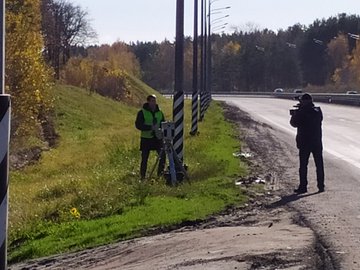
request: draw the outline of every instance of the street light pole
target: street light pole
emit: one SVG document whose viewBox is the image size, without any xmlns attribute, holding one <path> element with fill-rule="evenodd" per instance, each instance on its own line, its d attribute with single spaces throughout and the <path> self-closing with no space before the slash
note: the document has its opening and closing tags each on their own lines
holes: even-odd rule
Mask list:
<svg viewBox="0 0 360 270">
<path fill-rule="evenodd" d="M 183 147 L 184 109 L 184 93 L 183 89 L 184 73 L 184 0 L 177 0 L 176 19 L 176 33 L 175 56 L 175 84 L 174 89 L 173 112 L 173 119 L 175 126 L 175 132 L 173 142 L 174 149 L 179 159 L 183 162 Z"/>
<path fill-rule="evenodd" d="M 207 63 L 207 89 L 206 108 L 204 109 L 207 109 L 210 103 L 211 99 L 211 78 L 212 68 L 211 70 L 212 64 L 212 57 L 211 52 L 212 54 L 211 46 L 212 42 L 211 27 L 211 11 L 212 13 L 211 6 L 212 2 L 209 0 L 208 17 L 208 35 L 207 58 L 208 56 Z"/>
<path fill-rule="evenodd" d="M 10 129 L 10 114 L 11 110 L 10 101 L 10 95 L 5 95 L 5 22 L 5 0 L 0 0 L 0 76 L 0 270 L 4 270 L 7 269 L 7 240 L 8 218 L 8 184 L 9 162 L 9 155 Z"/>
<path fill-rule="evenodd" d="M 196 135 L 198 130 L 198 0 L 194 0 L 194 28 L 193 49 L 193 81 L 192 85 L 193 89 L 192 94 L 192 124 L 190 134 L 192 135 Z"/>
<path fill-rule="evenodd" d="M 224 16 L 220 18 L 216 19 L 212 22 L 211 19 L 211 15 L 218 13 L 212 11 L 219 11 L 231 8 L 230 6 L 224 7 L 222 8 L 212 9 L 211 6 L 216 0 L 210 1 L 212 0 L 209 0 L 208 7 L 208 23 L 207 54 L 207 59 L 206 64 L 207 62 L 206 74 L 207 72 L 206 79 L 207 83 L 206 84 L 207 93 L 206 91 L 205 111 L 207 109 L 210 104 L 212 97 L 211 95 L 212 91 L 212 31 L 211 33 L 212 29 L 211 27 L 213 22 L 215 22 L 227 17 L 229 17 L 229 15 Z"/>
<path fill-rule="evenodd" d="M 205 90 L 205 40 L 206 27 L 205 29 L 206 22 L 205 18 L 206 14 L 206 0 L 201 0 L 201 37 L 200 46 L 201 50 L 200 63 L 200 112 L 199 121 L 203 121 L 202 120 L 204 116 L 204 110 Z"/>
</svg>

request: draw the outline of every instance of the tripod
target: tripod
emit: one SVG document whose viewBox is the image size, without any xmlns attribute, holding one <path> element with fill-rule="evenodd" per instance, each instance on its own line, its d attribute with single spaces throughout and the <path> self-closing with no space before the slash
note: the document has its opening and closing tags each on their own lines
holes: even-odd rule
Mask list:
<svg viewBox="0 0 360 270">
<path fill-rule="evenodd" d="M 181 161 L 178 157 L 173 147 L 171 134 L 172 134 L 173 123 L 169 122 L 164 122 L 162 126 L 164 136 L 163 141 L 163 146 L 150 173 L 149 178 L 151 178 L 155 169 L 159 162 L 162 155 L 165 153 L 169 162 L 169 179 L 172 186 L 175 186 L 177 182 L 182 180 L 184 176 L 188 181 L 189 179 L 187 173 Z"/>
</svg>

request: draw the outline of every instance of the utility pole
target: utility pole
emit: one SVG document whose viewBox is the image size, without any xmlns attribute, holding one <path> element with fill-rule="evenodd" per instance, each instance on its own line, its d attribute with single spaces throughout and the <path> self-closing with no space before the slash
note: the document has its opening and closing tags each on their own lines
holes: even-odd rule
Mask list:
<svg viewBox="0 0 360 270">
<path fill-rule="evenodd" d="M 201 39 L 201 80 L 200 101 L 200 116 L 199 120 L 202 121 L 204 117 L 205 112 L 206 92 L 207 88 L 206 69 L 206 58 L 207 60 L 206 54 L 207 42 L 206 11 L 206 0 L 202 0 L 201 14 L 201 26 L 202 30 Z"/>
<path fill-rule="evenodd" d="M 211 31 L 211 0 L 209 0 L 208 7 L 208 37 L 207 42 L 208 40 L 207 51 L 207 77 L 206 75 L 207 81 L 207 92 L 205 106 L 205 112 L 210 104 L 211 98 L 211 81 L 212 73 L 211 75 L 212 69 L 212 57 L 211 52 L 212 54 L 211 47 L 212 42 Z"/>
<path fill-rule="evenodd" d="M 173 112 L 173 119 L 175 126 L 175 132 L 173 141 L 174 149 L 179 159 L 183 162 L 183 144 L 184 112 L 184 93 L 183 89 L 184 73 L 184 0 L 177 0 L 176 19 L 176 33 L 175 56 L 175 84 L 174 89 Z"/>
<path fill-rule="evenodd" d="M 192 123 L 190 135 L 196 135 L 198 131 L 198 0 L 194 0 L 194 27 L 193 48 L 193 80 L 192 85 L 193 89 L 192 96 Z"/>
</svg>

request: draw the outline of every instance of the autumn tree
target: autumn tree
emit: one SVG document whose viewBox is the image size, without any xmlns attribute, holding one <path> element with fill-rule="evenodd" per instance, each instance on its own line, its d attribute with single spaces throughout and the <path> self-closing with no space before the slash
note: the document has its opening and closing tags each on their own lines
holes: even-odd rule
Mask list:
<svg viewBox="0 0 360 270">
<path fill-rule="evenodd" d="M 329 81 L 337 84 L 348 83 L 350 78 L 349 63 L 349 52 L 348 37 L 344 34 L 339 34 L 338 36 L 331 40 L 327 46 L 327 52 L 329 59 L 329 67 L 331 70 L 331 76 Z"/>
<path fill-rule="evenodd" d="M 60 70 L 66 63 L 70 57 L 71 48 L 74 47 L 84 45 L 88 42 L 94 39 L 96 35 L 89 22 L 88 17 L 88 13 L 79 6 L 77 6 L 66 0 L 42 0 L 41 10 L 42 18 L 42 30 L 45 42 L 44 53 L 46 60 L 54 69 L 56 78 L 59 79 Z"/>
<path fill-rule="evenodd" d="M 135 55 L 129 46 L 123 42 L 116 42 L 111 45 L 102 45 L 99 47 L 93 47 L 88 50 L 88 57 L 96 61 L 100 61 L 101 62 L 106 63 L 106 68 L 110 70 L 114 70 L 116 69 L 123 70 L 137 77 L 140 77 L 141 71 L 139 62 Z"/>
<path fill-rule="evenodd" d="M 351 54 L 346 56 L 342 62 L 342 66 L 337 68 L 334 73 L 332 77 L 333 82 L 335 82 L 335 84 L 339 86 L 343 85 L 347 86 L 348 90 L 353 88 L 358 89 L 360 88 L 360 43 L 358 40 L 356 44 L 356 46 L 353 50 Z"/>
<path fill-rule="evenodd" d="M 62 72 L 61 80 L 65 83 L 81 87 L 87 89 L 90 93 L 95 92 L 112 98 L 116 100 L 120 100 L 128 102 L 132 102 L 132 94 L 130 90 L 130 81 L 131 77 L 139 78 L 141 74 L 140 69 L 140 65 L 134 54 L 129 46 L 122 42 L 117 42 L 111 45 L 94 46 L 88 49 L 87 53 L 87 57 L 72 57 L 68 62 Z"/>
<path fill-rule="evenodd" d="M 41 128 L 44 121 L 46 121 L 46 116 L 51 105 L 49 90 L 50 84 L 49 82 L 50 74 L 49 70 L 43 60 L 41 52 L 43 48 L 43 42 L 41 32 L 40 0 L 26 0 L 22 1 L 8 0 L 6 7 L 6 85 L 9 92 L 12 96 L 12 110 L 13 114 L 12 123 L 12 134 L 17 138 L 28 136 L 40 136 Z"/>
</svg>

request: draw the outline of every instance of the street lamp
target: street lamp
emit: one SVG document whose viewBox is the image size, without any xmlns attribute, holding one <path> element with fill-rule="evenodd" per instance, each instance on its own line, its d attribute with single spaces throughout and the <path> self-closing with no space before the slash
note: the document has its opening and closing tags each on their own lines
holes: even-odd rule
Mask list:
<svg viewBox="0 0 360 270">
<path fill-rule="evenodd" d="M 323 41 L 319 40 L 320 39 L 313 38 L 313 40 L 316 44 L 321 45 L 323 45 Z"/>
<path fill-rule="evenodd" d="M 286 41 L 286 45 L 289 47 L 294 49 L 297 48 L 296 44 L 291 43 L 287 42 Z"/>
<path fill-rule="evenodd" d="M 228 6 L 226 7 L 220 8 L 212 9 L 212 11 L 217 11 L 228 9 L 232 8 L 230 7 L 232 6 Z M 212 12 L 210 13 L 213 14 Z"/>
<path fill-rule="evenodd" d="M 211 24 L 213 24 L 218 21 L 228 17 L 231 15 L 226 15 L 224 16 L 223 16 L 219 18 L 217 18 L 211 21 Z"/>
<path fill-rule="evenodd" d="M 211 100 L 211 96 L 212 88 L 211 90 L 212 84 L 212 52 L 211 48 L 212 40 L 212 32 L 211 28 L 212 24 L 222 20 L 223 19 L 228 17 L 231 16 L 227 14 L 227 15 L 211 20 L 211 15 L 221 13 L 222 10 L 226 10 L 231 8 L 232 7 L 228 6 L 221 8 L 211 9 L 211 5 L 218 0 L 212 0 L 214 1 L 209 1 L 208 22 L 208 38 L 207 59 L 207 83 L 206 87 L 208 96 L 207 99 L 207 103 L 206 108 L 207 108 Z M 215 11 L 220 11 L 218 12 L 213 12 Z"/>
<path fill-rule="evenodd" d="M 201 52 L 200 87 L 200 116 L 199 120 L 202 121 L 205 111 L 208 107 L 211 96 L 211 33 L 211 24 L 218 21 L 222 20 L 224 18 L 229 17 L 229 15 L 224 16 L 211 21 L 211 15 L 220 13 L 222 12 L 212 12 L 217 11 L 225 10 L 230 8 L 230 6 L 214 9 L 212 11 L 211 7 L 213 3 L 220 0 L 208 0 L 208 2 L 205 0 L 201 0 L 201 30 L 202 30 L 200 46 L 201 48 Z M 208 13 L 206 10 L 208 6 Z"/>
<path fill-rule="evenodd" d="M 255 46 L 258 51 L 265 52 L 265 48 L 257 45 L 255 45 Z"/>
<path fill-rule="evenodd" d="M 225 29 L 227 24 L 228 23 L 218 26 L 212 28 L 212 32 L 214 33 L 216 31 L 220 31 L 218 30 Z"/>
<path fill-rule="evenodd" d="M 358 40 L 360 40 L 360 36 L 356 34 L 348 33 L 348 36 L 353 39 Z"/>
<path fill-rule="evenodd" d="M 230 9 L 231 7 L 232 6 L 229 6 L 220 8 L 212 9 L 210 13 L 210 9 L 209 12 L 208 16 L 217 14 L 221 14 L 223 10 Z"/>
</svg>

